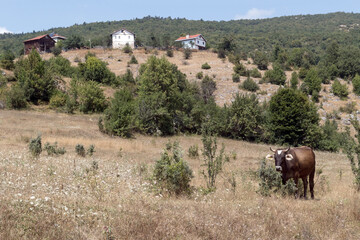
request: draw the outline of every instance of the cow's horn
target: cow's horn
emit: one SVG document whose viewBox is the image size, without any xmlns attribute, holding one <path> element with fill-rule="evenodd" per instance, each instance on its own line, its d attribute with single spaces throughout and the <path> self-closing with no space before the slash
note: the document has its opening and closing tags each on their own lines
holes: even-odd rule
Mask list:
<svg viewBox="0 0 360 240">
<path fill-rule="evenodd" d="M 274 151 L 270 146 L 270 150 L 275 153 L 275 149 Z"/>
<path fill-rule="evenodd" d="M 288 152 L 290 149 L 290 145 L 287 150 L 284 152 Z"/>
</svg>

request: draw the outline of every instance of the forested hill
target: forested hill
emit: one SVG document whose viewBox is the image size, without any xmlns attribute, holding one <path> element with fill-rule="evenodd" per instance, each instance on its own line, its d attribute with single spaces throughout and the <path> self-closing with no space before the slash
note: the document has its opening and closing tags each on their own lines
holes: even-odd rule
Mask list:
<svg viewBox="0 0 360 240">
<path fill-rule="evenodd" d="M 141 19 L 76 24 L 69 27 L 52 28 L 45 31 L 19 34 L 0 34 L 0 52 L 9 49 L 18 54 L 21 50 L 23 46 L 21 41 L 43 34 L 54 32 L 64 36 L 81 35 L 86 45 L 90 38 L 93 45 L 105 45 L 109 44 L 109 36 L 113 31 L 124 28 L 134 32 L 142 44 L 152 46 L 156 45 L 161 46 L 168 43 L 172 44 L 175 39 L 182 34 L 192 34 L 201 33 L 207 40 L 211 47 L 216 47 L 217 45 L 224 36 L 234 38 L 239 49 L 244 52 L 248 52 L 255 49 L 266 50 L 271 50 L 276 43 L 285 48 L 303 47 L 311 50 L 317 53 L 321 53 L 329 41 L 336 40 L 342 45 L 351 45 L 359 47 L 360 41 L 360 14 L 338 12 L 334 13 L 313 15 L 303 15 L 280 17 L 268 19 L 252 20 L 212 21 L 194 20 L 153 17 L 145 17 Z"/>
</svg>

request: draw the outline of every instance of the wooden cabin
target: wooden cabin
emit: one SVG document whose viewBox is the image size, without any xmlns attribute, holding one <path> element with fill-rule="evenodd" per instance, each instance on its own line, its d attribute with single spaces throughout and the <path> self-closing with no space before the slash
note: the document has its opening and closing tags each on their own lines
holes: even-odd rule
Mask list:
<svg viewBox="0 0 360 240">
<path fill-rule="evenodd" d="M 47 34 L 45 35 L 40 36 L 30 39 L 24 41 L 24 54 L 29 54 L 33 48 L 37 50 L 39 53 L 50 52 L 51 52 L 51 49 L 55 47 L 55 41 Z"/>
</svg>

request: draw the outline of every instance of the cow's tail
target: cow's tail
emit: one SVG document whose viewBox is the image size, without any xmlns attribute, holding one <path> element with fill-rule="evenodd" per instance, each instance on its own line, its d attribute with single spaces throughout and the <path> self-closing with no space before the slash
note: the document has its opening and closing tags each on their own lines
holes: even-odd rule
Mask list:
<svg viewBox="0 0 360 240">
<path fill-rule="evenodd" d="M 310 188 L 311 198 L 314 199 L 314 183 L 315 169 L 316 171 L 315 165 L 309 176 L 309 182 Z"/>
</svg>

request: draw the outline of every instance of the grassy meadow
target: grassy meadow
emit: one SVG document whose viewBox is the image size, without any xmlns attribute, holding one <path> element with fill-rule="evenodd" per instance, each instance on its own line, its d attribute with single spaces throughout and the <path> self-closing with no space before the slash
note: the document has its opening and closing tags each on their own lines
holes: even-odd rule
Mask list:
<svg viewBox="0 0 360 240">
<path fill-rule="evenodd" d="M 137 135 L 132 139 L 113 138 L 98 131 L 97 123 L 98 115 L 69 115 L 53 112 L 0 110 L 0 239 L 360 239 L 360 194 L 354 190 L 350 165 L 345 155 L 321 152 L 316 152 L 317 168 L 322 170 L 322 175 L 315 177 L 315 200 L 306 200 L 278 196 L 264 197 L 257 193 L 258 183 L 255 172 L 259 167 L 261 159 L 269 153 L 269 146 L 225 139 L 219 139 L 219 143 L 225 143 L 225 151 L 233 156 L 217 179 L 217 189 L 215 193 L 204 194 L 200 187 L 206 187 L 205 181 L 200 171 L 204 169 L 201 156 L 193 160 L 186 155 L 189 147 L 196 144 L 202 149 L 201 136 L 178 136 L 167 138 Z M 194 177 L 191 184 L 195 189 L 193 195 L 179 197 L 158 195 L 153 192 L 148 180 L 155 162 L 159 157 L 167 141 L 179 141 L 182 148 L 184 157 L 194 172 Z M 43 144 L 57 142 L 59 147 L 65 147 L 67 152 L 63 155 L 49 157 L 44 150 L 38 159 L 33 159 L 28 150 L 28 141 L 41 133 Z M 76 144 L 82 144 L 87 148 L 93 143 L 96 151 L 93 156 L 81 157 L 76 154 L 75 149 Z"/>
</svg>

